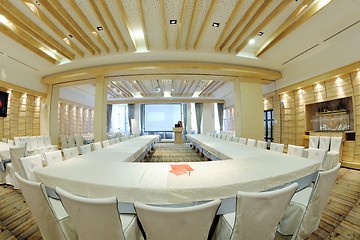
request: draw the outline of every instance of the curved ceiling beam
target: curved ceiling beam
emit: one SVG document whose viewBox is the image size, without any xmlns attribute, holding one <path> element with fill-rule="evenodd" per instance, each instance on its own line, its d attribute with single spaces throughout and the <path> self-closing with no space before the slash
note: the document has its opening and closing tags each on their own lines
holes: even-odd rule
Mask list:
<svg viewBox="0 0 360 240">
<path fill-rule="evenodd" d="M 110 77 L 114 75 L 121 76 L 132 76 L 148 74 L 150 75 L 163 74 L 187 74 L 191 75 L 202 74 L 218 76 L 229 76 L 243 78 L 252 78 L 258 80 L 274 81 L 282 77 L 281 73 L 278 71 L 260 68 L 227 64 L 195 62 L 140 62 L 138 63 L 131 63 L 108 65 L 99 66 L 79 69 L 55 74 L 44 77 L 41 82 L 45 84 L 57 84 L 86 79 L 93 78 L 100 76 Z"/>
</svg>

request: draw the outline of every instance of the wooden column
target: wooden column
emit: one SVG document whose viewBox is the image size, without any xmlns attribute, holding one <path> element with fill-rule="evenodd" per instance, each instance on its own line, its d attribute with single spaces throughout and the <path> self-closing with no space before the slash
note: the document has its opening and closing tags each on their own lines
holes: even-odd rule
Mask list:
<svg viewBox="0 0 360 240">
<path fill-rule="evenodd" d="M 254 138 L 252 139 L 263 140 L 264 136 L 264 124 L 263 101 L 262 88 L 261 84 L 257 83 L 241 82 L 238 80 L 233 81 L 234 89 L 234 97 L 235 119 L 235 135 L 239 137 Z"/>
<path fill-rule="evenodd" d="M 51 95 L 50 97 L 50 101 L 49 120 L 49 132 L 52 144 L 58 145 L 59 136 L 59 133 L 58 128 L 59 130 L 58 123 L 58 105 L 59 99 L 60 87 L 57 85 L 52 85 L 49 87 L 49 91 Z"/>
<path fill-rule="evenodd" d="M 106 109 L 107 99 L 107 81 L 106 81 L 104 76 L 100 76 L 96 78 L 96 89 L 95 96 L 94 117 L 94 141 L 96 142 L 101 141 L 107 139 L 106 125 L 107 123 L 106 113 L 107 107 Z"/>
</svg>

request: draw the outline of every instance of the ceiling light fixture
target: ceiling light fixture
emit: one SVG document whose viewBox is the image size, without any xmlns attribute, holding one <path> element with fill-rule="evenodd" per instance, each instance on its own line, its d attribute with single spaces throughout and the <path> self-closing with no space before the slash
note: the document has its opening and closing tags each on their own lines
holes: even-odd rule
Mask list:
<svg viewBox="0 0 360 240">
<path fill-rule="evenodd" d="M 154 89 L 154 92 L 157 93 L 161 92 L 161 89 L 159 84 L 159 80 L 157 80 L 157 85 Z"/>
<path fill-rule="evenodd" d="M 172 24 L 177 24 L 177 20 L 173 19 L 169 21 L 171 25 Z"/>
<path fill-rule="evenodd" d="M 252 45 L 256 42 L 255 41 L 254 39 L 250 39 L 249 42 L 250 45 Z"/>
<path fill-rule="evenodd" d="M 104 29 L 102 28 L 104 27 L 101 26 L 97 27 L 97 29 L 98 31 L 102 31 Z"/>
<path fill-rule="evenodd" d="M 70 37 L 68 38 L 73 38 L 73 35 L 71 34 L 67 35 Z"/>
<path fill-rule="evenodd" d="M 220 25 L 221 24 L 217 22 L 213 22 L 212 26 L 215 27 L 219 27 Z"/>
<path fill-rule="evenodd" d="M 259 31 L 257 35 L 259 36 L 263 36 L 264 32 L 260 31 L 260 33 Z"/>
<path fill-rule="evenodd" d="M 39 1 L 35 1 L 36 4 L 39 5 L 40 5 L 40 2 Z"/>
</svg>

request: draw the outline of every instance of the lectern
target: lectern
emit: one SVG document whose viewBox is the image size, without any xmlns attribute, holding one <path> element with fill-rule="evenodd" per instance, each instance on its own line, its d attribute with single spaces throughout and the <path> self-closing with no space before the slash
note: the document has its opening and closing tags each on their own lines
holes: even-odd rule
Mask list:
<svg viewBox="0 0 360 240">
<path fill-rule="evenodd" d="M 175 140 L 174 143 L 177 144 L 181 144 L 183 143 L 182 139 L 182 135 L 183 129 L 182 127 L 174 127 L 173 130 L 175 136 Z"/>
</svg>

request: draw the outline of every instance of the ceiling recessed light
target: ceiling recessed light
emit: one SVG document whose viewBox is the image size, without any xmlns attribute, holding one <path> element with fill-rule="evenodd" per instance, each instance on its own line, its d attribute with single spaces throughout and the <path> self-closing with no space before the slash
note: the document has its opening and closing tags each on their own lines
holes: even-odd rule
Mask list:
<svg viewBox="0 0 360 240">
<path fill-rule="evenodd" d="M 177 20 L 173 19 L 171 21 L 170 19 L 170 24 L 177 24 Z"/>
<path fill-rule="evenodd" d="M 250 39 L 249 42 L 250 45 L 252 45 L 256 42 L 255 41 L 254 39 Z"/>
<path fill-rule="evenodd" d="M 212 26 L 215 27 L 219 27 L 220 25 L 221 24 L 217 22 L 213 22 Z"/>
<path fill-rule="evenodd" d="M 104 29 L 102 28 L 104 27 L 101 26 L 97 27 L 97 29 L 98 31 L 102 31 Z"/>
<path fill-rule="evenodd" d="M 73 38 L 73 35 L 69 34 L 69 36 L 68 34 L 69 38 Z"/>
<path fill-rule="evenodd" d="M 259 33 L 258 31 L 258 36 L 263 36 L 264 32 L 260 31 Z"/>
<path fill-rule="evenodd" d="M 39 5 L 40 5 L 40 2 L 39 1 L 35 1 L 36 4 Z"/>
</svg>

